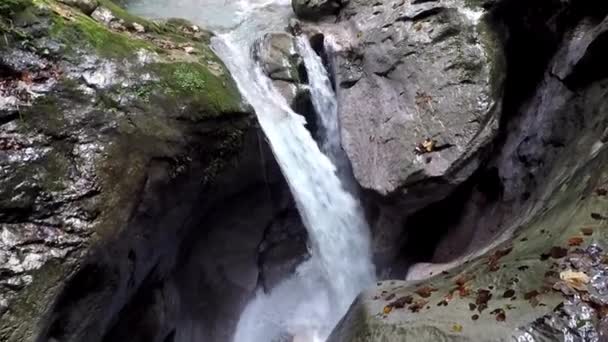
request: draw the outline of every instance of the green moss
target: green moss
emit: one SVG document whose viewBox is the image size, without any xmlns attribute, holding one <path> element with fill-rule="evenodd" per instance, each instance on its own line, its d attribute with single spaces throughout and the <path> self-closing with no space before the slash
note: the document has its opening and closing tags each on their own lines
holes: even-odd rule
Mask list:
<svg viewBox="0 0 608 342">
<path fill-rule="evenodd" d="M 148 66 L 149 70 L 159 76 L 160 80 L 158 85 L 166 97 L 171 98 L 179 103 L 189 105 L 192 110 L 192 119 L 201 119 L 209 117 L 216 117 L 226 113 L 240 112 L 241 99 L 239 93 L 234 84 L 227 76 L 217 76 L 210 72 L 208 68 L 199 63 L 158 63 Z"/>
<path fill-rule="evenodd" d="M 40 172 L 41 178 L 41 184 L 44 189 L 51 192 L 56 192 L 66 190 L 65 181 L 68 175 L 69 165 L 72 163 L 67 156 L 58 151 L 54 150 L 51 153 L 43 158 Z"/>
<path fill-rule="evenodd" d="M 66 127 L 66 123 L 63 113 L 64 110 L 61 106 L 58 97 L 48 96 L 38 99 L 30 108 L 20 111 L 20 116 L 22 124 L 22 128 L 28 130 L 36 130 L 52 136 L 60 136 Z"/>
<path fill-rule="evenodd" d="M 99 4 L 104 7 L 108 9 L 113 13 L 116 18 L 121 19 L 128 25 L 130 24 L 137 23 L 141 25 L 148 31 L 160 31 L 161 29 L 160 25 L 150 21 L 137 16 L 131 14 L 123 8 L 115 3 L 115 1 L 109 0 L 99 0 Z"/>
<path fill-rule="evenodd" d="M 86 15 L 79 13 L 74 13 L 75 20 L 69 21 L 56 15 L 53 19 L 53 23 L 50 31 L 50 35 L 64 43 L 68 51 L 73 51 L 74 47 L 78 47 L 84 42 L 93 47 L 100 56 L 111 58 L 123 58 L 133 56 L 135 51 L 142 49 L 152 50 L 154 47 L 144 40 L 131 38 L 127 34 L 114 32 L 109 30 L 104 26 Z"/>
</svg>

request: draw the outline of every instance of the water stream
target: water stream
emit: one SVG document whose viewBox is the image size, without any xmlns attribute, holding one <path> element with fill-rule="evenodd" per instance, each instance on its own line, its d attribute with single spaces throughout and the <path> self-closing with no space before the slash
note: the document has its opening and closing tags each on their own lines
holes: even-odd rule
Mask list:
<svg viewBox="0 0 608 342">
<path fill-rule="evenodd" d="M 244 97 L 254 108 L 261 126 L 293 194 L 298 208 L 308 232 L 311 257 L 297 268 L 296 273 L 284 281 L 267 294 L 260 290 L 242 314 L 235 333 L 234 342 L 314 341 L 324 341 L 358 294 L 374 281 L 374 268 L 371 262 L 369 229 L 358 201 L 346 187 L 338 175 L 336 163 L 342 163 L 337 116 L 337 103 L 328 75 L 321 61 L 305 38 L 298 38 L 297 47 L 305 62 L 309 77 L 313 104 L 320 117 L 319 123 L 325 133 L 319 145 L 306 128 L 304 117 L 294 112 L 252 58 L 251 49 L 256 39 L 268 32 L 283 31 L 292 12 L 290 0 L 212 0 L 211 3 L 224 2 L 225 12 L 207 15 L 211 16 L 217 35 L 213 40 L 213 48 L 228 67 Z M 232 13 L 229 20 L 220 21 L 226 13 Z M 212 5 L 213 11 L 218 11 L 218 4 Z M 195 16 L 194 20 L 199 22 L 205 19 Z"/>
</svg>

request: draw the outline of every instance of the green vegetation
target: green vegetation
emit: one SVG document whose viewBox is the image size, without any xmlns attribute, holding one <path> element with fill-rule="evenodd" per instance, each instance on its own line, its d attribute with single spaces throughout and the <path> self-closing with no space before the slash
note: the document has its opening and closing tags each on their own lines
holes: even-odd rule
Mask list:
<svg viewBox="0 0 608 342">
<path fill-rule="evenodd" d="M 85 41 L 93 47 L 100 56 L 111 58 L 123 58 L 133 56 L 135 51 L 142 49 L 154 50 L 154 47 L 149 43 L 140 39 L 134 39 L 123 33 L 119 33 L 111 31 L 101 24 L 84 14 L 74 12 L 74 20 L 67 20 L 59 16 L 53 16 L 53 24 L 50 31 L 50 35 L 65 44 L 67 52 L 73 51 L 73 47 Z"/>
<path fill-rule="evenodd" d="M 153 73 L 160 77 L 160 83 L 158 84 L 164 94 L 182 104 L 189 104 L 193 114 L 193 119 L 202 119 L 208 117 L 215 117 L 224 113 L 239 112 L 241 103 L 240 96 L 236 87 L 230 79 L 226 76 L 216 76 L 206 67 L 200 63 L 193 63 L 182 62 L 178 63 L 157 63 L 149 66 Z"/>
</svg>

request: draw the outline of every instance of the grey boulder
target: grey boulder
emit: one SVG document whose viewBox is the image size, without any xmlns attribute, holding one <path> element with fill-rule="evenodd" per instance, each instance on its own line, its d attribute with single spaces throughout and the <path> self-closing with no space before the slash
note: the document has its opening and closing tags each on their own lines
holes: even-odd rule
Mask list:
<svg viewBox="0 0 608 342">
<path fill-rule="evenodd" d="M 484 147 L 495 137 L 500 115 L 502 88 L 505 70 L 498 35 L 485 20 L 483 9 L 469 8 L 464 1 L 388 1 L 371 5 L 366 1 L 352 0 L 340 13 L 343 24 L 351 30 L 349 46 L 337 52 L 335 66 L 343 147 L 351 161 L 356 179 L 365 188 L 385 196 L 392 195 L 413 199 L 404 205 L 415 210 L 443 198 L 470 176 L 479 165 Z M 430 143 L 428 150 L 421 148 L 425 140 Z"/>
</svg>

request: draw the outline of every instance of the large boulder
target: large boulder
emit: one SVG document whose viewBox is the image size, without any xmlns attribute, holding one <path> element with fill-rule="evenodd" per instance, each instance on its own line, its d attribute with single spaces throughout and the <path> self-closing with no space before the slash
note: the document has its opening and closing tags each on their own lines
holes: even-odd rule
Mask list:
<svg viewBox="0 0 608 342">
<path fill-rule="evenodd" d="M 401 207 L 409 211 L 418 209 L 444 197 L 471 175 L 481 162 L 484 149 L 496 135 L 501 112 L 501 103 L 505 65 L 498 33 L 484 14 L 484 8 L 469 5 L 470 1 L 426 1 L 404 0 L 372 3 L 354 0 L 341 11 L 340 18 L 350 31 L 348 40 L 339 45 L 335 63 L 336 80 L 343 147 L 352 163 L 354 174 L 362 187 L 384 196 L 393 196 L 398 200 L 406 200 Z"/>
</svg>

